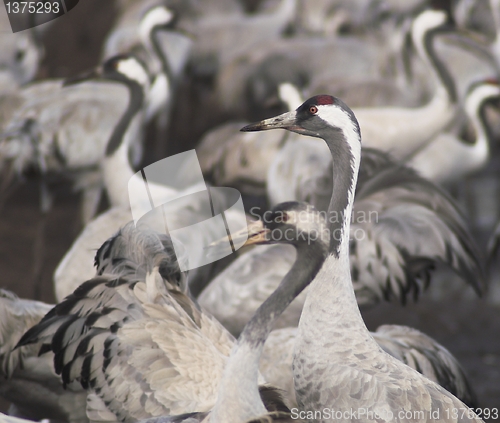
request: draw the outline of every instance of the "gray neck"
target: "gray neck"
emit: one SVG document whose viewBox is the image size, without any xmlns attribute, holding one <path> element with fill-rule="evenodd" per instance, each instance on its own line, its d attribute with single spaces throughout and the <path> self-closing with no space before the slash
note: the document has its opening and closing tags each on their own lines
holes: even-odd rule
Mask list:
<svg viewBox="0 0 500 423">
<path fill-rule="evenodd" d="M 310 244 L 297 246 L 297 258 L 294 264 L 272 295 L 261 305 L 252 318 L 246 325 L 237 342 L 226 365 L 223 378 L 220 384 L 217 402 L 212 412 L 210 421 L 220 423 L 232 423 L 236 421 L 245 421 L 260 416 L 266 412 L 258 390 L 259 362 L 265 342 L 276 320 L 293 300 L 314 278 L 324 262 L 327 253 L 325 245 L 318 241 Z"/>
<path fill-rule="evenodd" d="M 474 128 L 476 132 L 476 140 L 483 136 L 486 140 L 488 145 L 491 145 L 493 142 L 493 133 L 490 127 L 489 127 L 486 115 L 486 107 L 487 99 L 485 99 L 479 107 L 473 120 Z"/>
<path fill-rule="evenodd" d="M 423 41 L 425 51 L 427 52 L 428 57 L 437 73 L 442 83 L 445 88 L 449 98 L 450 102 L 456 103 L 458 99 L 456 90 L 456 86 L 453 78 L 445 64 L 443 63 L 437 55 L 434 46 L 434 39 L 436 35 L 443 32 L 447 32 L 448 30 L 437 28 L 437 29 L 429 31 L 426 34 Z"/>
<path fill-rule="evenodd" d="M 297 258 L 289 272 L 287 273 L 278 287 L 273 293 L 257 310 L 254 315 L 244 328 L 238 340 L 238 345 L 245 343 L 250 345 L 254 348 L 262 347 L 273 327 L 276 320 L 293 300 L 309 285 L 320 269 L 326 257 L 326 246 L 320 241 L 315 242 L 311 241 L 308 244 L 304 242 L 296 246 L 297 254 Z"/>
<path fill-rule="evenodd" d="M 129 98 L 128 107 L 115 127 L 107 145 L 106 152 L 106 156 L 108 157 L 114 154 L 120 146 L 124 138 L 124 136 L 133 118 L 140 110 L 143 104 L 144 96 L 143 88 L 137 83 L 129 80 L 125 81 L 118 81 L 125 84 L 129 90 Z"/>
<path fill-rule="evenodd" d="M 352 150 L 349 143 L 342 141 L 342 135 L 336 134 L 336 138 L 326 138 L 334 160 L 334 168 L 333 172 L 334 188 L 329 209 L 330 216 L 335 212 L 346 217 L 339 223 L 332 223 L 331 228 L 340 229 L 340 239 L 332 238 L 333 249 L 328 256 L 309 289 L 300 320 L 293 361 L 293 371 L 296 396 L 300 409 L 308 411 L 320 410 L 324 407 L 333 405 L 324 403 L 325 399 L 335 395 L 330 389 L 343 389 L 335 386 L 336 372 L 340 364 L 347 364 L 358 349 L 376 351 L 380 350 L 367 329 L 359 311 L 355 296 L 350 273 L 349 252 L 349 240 L 350 220 L 354 199 L 354 193 L 359 168 L 360 152 L 354 148 L 360 147 L 351 142 Z"/>
<path fill-rule="evenodd" d="M 173 72 L 168 60 L 163 53 L 157 38 L 157 33 L 164 28 L 154 28 L 151 34 L 151 42 L 155 53 L 159 59 L 162 67 L 162 69 L 166 76 L 170 84 L 173 84 L 174 82 Z"/>
<path fill-rule="evenodd" d="M 333 158 L 333 191 L 328 210 L 328 217 L 330 236 L 330 253 L 339 258 L 343 244 L 347 244 L 344 249 L 348 248 L 349 228 L 349 223 L 351 216 L 358 171 L 359 167 L 359 163 L 355 164 L 355 159 L 349 146 L 342 133 L 332 128 L 330 134 L 325 138 L 337 141 L 327 143 Z"/>
</svg>

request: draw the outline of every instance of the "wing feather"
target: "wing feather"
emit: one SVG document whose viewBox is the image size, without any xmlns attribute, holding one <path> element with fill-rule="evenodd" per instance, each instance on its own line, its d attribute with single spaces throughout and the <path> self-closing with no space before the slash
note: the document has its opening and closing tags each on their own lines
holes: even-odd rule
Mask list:
<svg viewBox="0 0 500 423">
<path fill-rule="evenodd" d="M 98 253 L 98 264 L 103 270 L 102 274 L 84 283 L 46 315 L 38 325 L 28 331 L 20 341 L 20 346 L 40 342 L 54 352 L 54 365 L 66 385 L 77 381 L 92 394 L 88 403 L 89 415 L 101 420 L 109 419 L 125 421 L 156 416 L 208 411 L 215 405 L 218 383 L 235 339 L 213 318 L 207 315 L 181 291 L 185 289 L 174 272 L 161 265 L 168 262 L 172 268 L 170 249 L 165 248 L 165 239 L 140 231 L 129 225 L 121 230 L 117 237 L 104 244 Z M 119 271 L 112 266 L 113 260 L 121 266 Z M 135 251 L 133 245 L 126 242 L 137 242 Z"/>
</svg>

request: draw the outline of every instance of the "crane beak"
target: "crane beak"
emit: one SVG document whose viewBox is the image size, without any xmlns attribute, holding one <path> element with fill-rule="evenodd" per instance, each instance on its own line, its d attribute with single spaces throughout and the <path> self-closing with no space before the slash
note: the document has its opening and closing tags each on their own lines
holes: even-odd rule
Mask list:
<svg viewBox="0 0 500 423">
<path fill-rule="evenodd" d="M 248 224 L 247 232 L 248 238 L 244 245 L 245 246 L 263 243 L 270 241 L 270 236 L 271 232 L 268 228 L 264 227 L 262 220 L 257 220 Z"/>
<path fill-rule="evenodd" d="M 301 127 L 297 125 L 297 111 L 291 111 L 269 119 L 263 120 L 259 122 L 248 125 L 240 129 L 240 131 L 245 132 L 249 132 L 267 130 L 280 128 L 290 130 L 296 132 L 301 133 L 302 129 Z"/>
<path fill-rule="evenodd" d="M 241 244 L 241 242 L 246 241 L 242 246 L 264 243 L 270 240 L 267 235 L 271 233 L 270 229 L 265 228 L 261 220 L 255 220 L 257 221 L 248 222 L 246 227 L 237 232 L 231 234 L 231 238 L 234 244 L 235 243 Z M 206 248 L 212 250 L 212 254 L 214 254 L 222 248 L 225 250 L 227 247 L 227 237 L 223 238 L 213 242 Z"/>
</svg>

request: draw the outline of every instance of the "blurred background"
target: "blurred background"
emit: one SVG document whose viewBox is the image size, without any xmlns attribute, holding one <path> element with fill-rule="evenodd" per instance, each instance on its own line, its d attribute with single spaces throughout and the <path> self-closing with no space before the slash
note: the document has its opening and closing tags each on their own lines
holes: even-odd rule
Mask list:
<svg viewBox="0 0 500 423">
<path fill-rule="evenodd" d="M 278 82 L 294 82 L 305 97 L 322 92 L 338 96 L 354 107 L 371 106 L 418 107 L 431 100 L 434 89 L 428 78 L 419 79 L 424 73 L 408 34 L 413 18 L 431 3 L 423 0 L 350 1 L 314 0 L 315 6 L 309 7 L 311 0 L 297 0 L 289 13 L 283 0 L 172 0 L 164 2 L 178 15 L 177 25 L 193 37 L 194 46 L 189 60 L 178 80 L 175 95 L 171 101 L 168 125 L 148 124 L 145 130 L 143 153 L 138 169 L 162 158 L 197 147 L 205 132 L 225 122 L 248 122 L 272 116 L 287 109 L 277 99 Z M 497 99 L 481 111 L 489 132 L 488 157 L 469 173 L 443 179 L 442 186 L 457 202 L 478 245 L 487 270 L 488 290 L 479 299 L 470 287 L 445 270 L 440 269 L 428 290 L 420 294 L 418 302 L 410 300 L 403 308 L 397 301 L 384 302 L 362 312 L 369 329 L 390 323 L 412 326 L 428 334 L 449 349 L 463 365 L 478 396 L 481 408 L 500 408 L 500 278 L 497 254 L 493 254 L 487 266 L 487 244 L 495 245 L 493 235 L 500 216 L 500 115 Z M 42 212 L 41 178 L 38 170 L 26 169 L 17 183 L 2 194 L 0 206 L 0 285 L 21 297 L 54 303 L 53 275 L 56 267 L 84 226 L 80 217 L 80 193 L 75 191 L 70 179 L 56 178 L 50 182 L 51 207 Z M 82 0 L 70 13 L 31 31 L 41 54 L 34 80 L 73 77 L 91 69 L 101 62 L 103 46 L 119 18 L 133 1 L 103 0 Z M 468 31 L 468 36 L 490 53 L 484 54 L 454 40 L 443 41 L 437 50 L 457 82 L 461 102 L 473 81 L 497 77 L 500 60 L 500 30 L 497 19 L 500 10 L 492 11 L 497 2 L 485 0 L 440 1 L 449 10 L 457 26 Z M 321 62 L 311 58 L 311 54 L 326 55 L 323 50 L 291 43 L 288 47 L 283 40 L 335 40 L 346 43 L 338 57 Z M 462 109 L 447 127 L 473 145 L 475 133 Z M 246 206 L 267 204 L 262 187 L 246 190 L 237 182 L 236 187 L 243 191 Z M 363 42 L 368 54 L 379 55 L 378 70 L 365 80 L 360 75 L 368 75 L 372 68 L 359 59 Z M 217 180 L 214 169 L 205 168 L 206 177 L 216 185 L 230 185 L 225 180 Z M 388 89 L 365 99 L 389 81 L 396 83 L 397 94 Z M 327 80 L 327 66 L 345 68 L 331 81 Z M 469 70 L 460 69 L 460 63 L 469 63 L 478 75 L 463 77 Z M 98 204 L 98 213 L 110 206 L 104 195 Z M 262 19 L 253 26 L 246 27 L 246 19 Z M 316 77 L 315 68 L 323 69 L 324 78 Z M 468 166 L 457 160 L 453 168 L 460 169 Z M 0 411 L 7 411 L 8 404 L 0 401 Z M 265 40 L 251 39 L 256 31 Z M 346 39 L 358 41 L 348 47 Z M 402 67 L 404 76 L 393 71 Z M 405 52 L 397 57 L 392 51 Z M 379 85 L 370 85 L 378 77 Z"/>
</svg>

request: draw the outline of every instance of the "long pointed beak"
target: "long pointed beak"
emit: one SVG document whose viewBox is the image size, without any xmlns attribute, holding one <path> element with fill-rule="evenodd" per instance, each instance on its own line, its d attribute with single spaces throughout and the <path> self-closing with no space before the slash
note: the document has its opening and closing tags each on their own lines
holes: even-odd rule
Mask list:
<svg viewBox="0 0 500 423">
<path fill-rule="evenodd" d="M 92 70 L 73 77 L 70 77 L 64 80 L 63 87 L 74 85 L 81 83 L 86 81 L 93 80 L 100 78 L 102 75 L 102 67 L 100 66 Z"/>
<path fill-rule="evenodd" d="M 255 220 L 257 221 L 248 222 L 246 227 L 242 229 L 237 232 L 231 234 L 231 238 L 233 242 L 240 244 L 242 241 L 247 240 L 242 246 L 252 245 L 269 241 L 268 234 L 272 233 L 269 229 L 265 228 L 261 220 Z M 206 248 L 209 249 L 216 249 L 212 252 L 217 252 L 219 247 L 223 246 L 225 248 L 227 245 L 227 236 L 221 239 L 213 242 Z"/>
<path fill-rule="evenodd" d="M 239 243 L 244 240 L 247 241 L 242 245 L 244 246 L 256 244 L 261 242 L 265 242 L 269 240 L 268 235 L 272 232 L 265 227 L 262 220 L 256 220 L 247 222 L 247 227 L 242 229 L 236 233 L 232 233 L 231 236 L 233 242 Z M 210 245 L 216 245 L 221 241 L 216 241 Z"/>
<path fill-rule="evenodd" d="M 271 232 L 268 228 L 264 227 L 262 220 L 257 220 L 252 222 L 247 225 L 248 235 L 247 241 L 245 242 L 244 246 L 252 245 L 266 242 L 270 240 L 269 236 Z"/>
<path fill-rule="evenodd" d="M 274 129 L 280 128 L 287 129 L 293 131 L 298 132 L 302 129 L 297 125 L 297 111 L 291 111 L 269 119 L 263 120 L 259 122 L 248 125 L 240 129 L 240 131 L 245 132 L 258 131 Z"/>
</svg>

